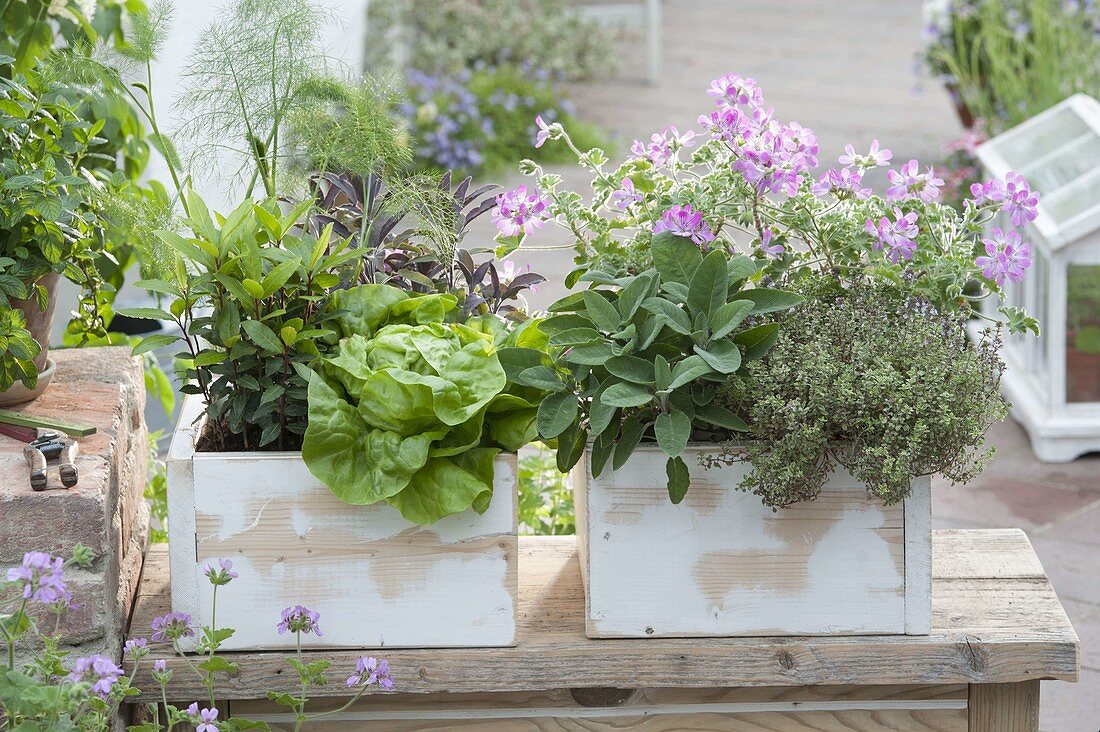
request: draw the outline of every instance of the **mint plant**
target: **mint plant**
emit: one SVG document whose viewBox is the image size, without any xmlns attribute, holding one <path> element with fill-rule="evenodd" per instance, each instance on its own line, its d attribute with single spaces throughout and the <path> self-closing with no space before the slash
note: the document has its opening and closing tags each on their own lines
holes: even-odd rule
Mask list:
<svg viewBox="0 0 1100 732">
<path fill-rule="evenodd" d="M 566 297 L 551 307 L 552 316 L 537 325 L 546 334 L 553 365 L 515 365 L 510 375 L 517 383 L 550 391 L 538 410 L 538 431 L 544 439 L 556 439 L 558 469 L 564 472 L 575 466 L 592 440 L 591 472 L 598 477 L 609 463 L 615 470 L 623 466 L 645 435 L 652 433 L 666 457 L 667 493 L 674 504 L 682 501 L 689 487 L 688 468 L 681 455 L 691 438 L 712 440 L 748 429 L 740 416 L 713 401 L 719 386 L 736 377 L 746 363 L 761 357 L 776 339 L 778 325 L 759 321 L 759 317 L 789 308 L 801 301 L 797 295 L 768 288 L 742 288 L 746 281 L 757 274 L 756 264 L 748 257 L 732 256 L 716 248 L 705 255 L 690 239 L 662 231 L 652 241 L 654 267 L 639 274 L 616 277 L 592 270 L 581 279 L 594 283 L 592 288 Z"/>
</svg>

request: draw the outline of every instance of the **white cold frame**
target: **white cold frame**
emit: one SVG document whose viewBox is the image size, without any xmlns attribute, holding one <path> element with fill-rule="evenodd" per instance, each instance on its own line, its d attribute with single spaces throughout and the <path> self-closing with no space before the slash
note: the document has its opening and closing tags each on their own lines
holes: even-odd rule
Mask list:
<svg viewBox="0 0 1100 732">
<path fill-rule="evenodd" d="M 1008 367 L 1002 383 L 1006 396 L 1012 403 L 1012 414 L 1026 430 L 1037 458 L 1045 462 L 1064 462 L 1100 448 L 1100 101 L 1079 93 L 1048 110 L 983 144 L 977 154 L 988 177 L 1002 177 L 1010 171 L 1021 173 L 1041 195 L 1037 218 L 1028 225 L 1023 237 L 1032 244 L 1033 266 L 1023 282 L 1006 287 L 1010 304 L 1023 306 L 1040 321 L 1042 336 L 1009 336 L 1002 354 Z"/>
</svg>

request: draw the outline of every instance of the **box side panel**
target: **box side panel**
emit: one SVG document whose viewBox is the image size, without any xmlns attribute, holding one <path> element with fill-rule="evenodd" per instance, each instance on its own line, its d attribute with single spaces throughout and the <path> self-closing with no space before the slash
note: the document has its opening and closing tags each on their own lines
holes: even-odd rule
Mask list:
<svg viewBox="0 0 1100 732">
<path fill-rule="evenodd" d="M 197 556 L 192 556 L 192 567 L 220 558 L 231 558 L 240 577 L 218 593 L 218 625 L 237 630 L 225 647 L 229 650 L 293 647 L 293 636 L 276 634 L 280 610 L 300 602 L 320 612 L 323 637 L 309 637 L 310 647 L 505 646 L 515 643 L 515 615 L 518 591 L 515 479 L 515 456 L 498 457 L 493 500 L 484 516 L 469 510 L 424 527 L 410 523 L 389 505 L 351 506 L 340 501 L 310 473 L 298 454 L 234 455 L 199 454 L 194 461 L 194 504 Z M 199 618 L 209 617 L 212 588 L 207 582 L 199 582 Z"/>
<path fill-rule="evenodd" d="M 681 505 L 670 504 L 664 483 L 664 455 L 655 449 L 639 449 L 623 469 L 588 479 L 588 591 L 590 636 L 597 637 L 634 637 L 750 635 L 895 634 L 905 633 L 904 508 L 884 505 L 844 472 L 830 478 L 818 499 L 774 512 L 753 495 L 735 489 L 750 468 L 742 464 L 707 470 L 699 462 L 707 447 L 690 447 L 684 455 L 693 483 Z"/>
<path fill-rule="evenodd" d="M 931 476 L 923 476 L 913 480 L 911 496 L 904 502 L 905 540 L 905 633 L 911 635 L 928 635 L 931 631 L 931 598 L 932 554 L 931 531 L 932 519 L 931 496 Z"/>
<path fill-rule="evenodd" d="M 196 559 L 195 518 L 195 500 L 193 463 L 195 439 L 202 424 L 197 421 L 203 412 L 203 404 L 199 396 L 189 395 L 183 399 L 178 423 L 170 444 L 166 461 L 168 510 L 171 518 L 168 525 L 170 561 L 172 578 L 171 589 L 172 609 L 199 617 L 200 577 L 204 583 L 206 579 L 201 576 Z M 193 640 L 182 639 L 181 643 L 186 649 Z"/>
</svg>

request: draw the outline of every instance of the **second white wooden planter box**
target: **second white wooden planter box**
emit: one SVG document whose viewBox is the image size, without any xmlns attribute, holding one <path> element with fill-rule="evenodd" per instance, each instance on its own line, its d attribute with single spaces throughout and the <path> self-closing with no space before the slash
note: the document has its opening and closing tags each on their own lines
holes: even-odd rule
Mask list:
<svg viewBox="0 0 1100 732">
<path fill-rule="evenodd" d="M 203 573 L 203 565 L 230 558 L 239 577 L 218 590 L 217 627 L 236 629 L 223 650 L 293 649 L 295 637 L 276 633 L 281 610 L 299 603 L 319 612 L 323 636 L 304 635 L 303 640 L 311 648 L 511 646 L 515 644 L 517 575 L 516 457 L 510 454 L 496 459 L 494 493 L 489 509 L 482 516 L 470 510 L 425 527 L 411 524 L 389 505 L 352 506 L 342 502 L 307 469 L 299 453 L 202 453 L 193 449 L 200 424 L 191 424 L 203 406 L 196 397 L 187 398 L 168 457 L 169 527 L 173 610 L 190 613 L 197 627 L 210 624 L 212 587 Z"/>
<path fill-rule="evenodd" d="M 670 503 L 665 483 L 665 456 L 656 445 L 641 445 L 618 472 L 609 465 L 598 479 L 592 478 L 589 453 L 573 472 L 579 553 L 586 598 L 586 633 L 591 638 L 899 634 L 929 634 L 931 619 L 931 517 L 930 478 L 915 479 L 910 499 L 888 507 L 845 472 L 833 474 L 816 500 L 772 511 L 755 495 L 735 489 L 751 468 L 746 463 L 706 470 L 698 461 L 707 446 L 690 446 L 682 456 L 690 471 L 691 487 L 680 505 Z"/>
</svg>

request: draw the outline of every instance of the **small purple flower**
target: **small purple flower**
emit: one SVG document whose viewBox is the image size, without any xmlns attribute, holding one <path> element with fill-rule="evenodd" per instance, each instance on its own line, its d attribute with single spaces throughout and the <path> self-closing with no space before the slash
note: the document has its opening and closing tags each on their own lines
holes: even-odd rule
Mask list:
<svg viewBox="0 0 1100 732">
<path fill-rule="evenodd" d="M 666 127 L 661 133 L 653 133 L 650 143 L 646 144 L 639 140 L 634 140 L 631 149 L 633 157 L 638 159 L 645 158 L 656 166 L 666 165 L 679 149 L 692 147 L 694 145 L 693 138 L 697 135 L 693 130 L 681 134 L 675 126 Z"/>
<path fill-rule="evenodd" d="M 1027 181 L 1022 174 L 1014 172 L 1008 172 L 1005 177 L 1004 185 L 1005 189 L 1005 202 L 1002 210 L 1010 215 L 1010 220 L 1014 226 L 1021 226 L 1035 219 L 1038 214 L 1037 208 L 1040 198 L 1039 192 L 1031 190 Z"/>
<path fill-rule="evenodd" d="M 730 105 L 757 106 L 763 104 L 763 93 L 753 78 L 742 77 L 733 73 L 728 73 L 712 82 L 707 94 L 713 98 L 720 104 Z"/>
<path fill-rule="evenodd" d="M 548 203 L 536 189 L 529 194 L 525 184 L 497 196 L 496 205 L 491 214 L 499 232 L 506 236 L 513 236 L 521 234 L 529 234 L 541 227 L 549 217 Z"/>
<path fill-rule="evenodd" d="M 973 201 L 973 205 L 980 206 L 986 204 L 1002 205 L 1005 199 L 1006 193 L 1005 182 L 999 179 L 992 179 L 983 183 L 975 183 L 971 185 L 970 190 Z"/>
<path fill-rule="evenodd" d="M 75 683 L 92 682 L 92 691 L 102 697 L 107 697 L 124 672 L 111 658 L 98 654 L 76 659 L 73 669 L 68 676 L 69 680 Z"/>
<path fill-rule="evenodd" d="M 753 120 L 742 111 L 735 108 L 725 107 L 713 112 L 709 115 L 701 115 L 698 119 L 699 124 L 716 139 L 721 139 L 731 143 L 749 133 L 753 126 Z"/>
<path fill-rule="evenodd" d="M 22 597 L 43 604 L 50 604 L 62 601 L 68 602 L 71 598 L 63 574 L 64 559 L 42 552 L 28 552 L 24 554 L 21 566 L 9 569 L 7 573 L 7 580 L 11 582 L 22 582 Z"/>
<path fill-rule="evenodd" d="M 891 222 L 887 216 L 881 217 L 877 225 L 870 219 L 866 220 L 865 225 L 866 231 L 876 237 L 876 241 L 872 245 L 873 250 L 881 250 L 884 245 L 889 247 L 888 258 L 896 264 L 900 258 L 911 259 L 917 247 L 914 240 L 918 233 L 918 229 L 916 225 L 917 213 L 913 212 L 904 215 L 898 207 L 894 208 L 895 221 Z"/>
<path fill-rule="evenodd" d="M 156 659 L 153 664 L 153 671 L 159 673 L 164 673 L 167 669 L 167 664 L 165 659 Z"/>
<path fill-rule="evenodd" d="M 770 257 L 776 258 L 780 256 L 786 251 L 784 245 L 779 243 L 771 244 L 772 240 L 775 236 L 773 231 L 769 228 L 765 228 L 761 234 L 760 241 L 760 245 L 763 252 Z"/>
<path fill-rule="evenodd" d="M 356 673 L 346 679 L 347 687 L 353 687 L 361 685 L 368 686 L 376 684 L 381 688 L 390 692 L 394 687 L 393 681 L 390 675 L 390 668 L 387 660 L 379 660 L 372 657 L 360 657 L 356 663 Z"/>
<path fill-rule="evenodd" d="M 634 183 L 629 177 L 624 177 L 621 182 L 621 188 L 612 193 L 609 199 L 610 204 L 620 209 L 628 209 L 633 203 L 642 202 L 642 196 L 637 193 Z"/>
<path fill-rule="evenodd" d="M 840 169 L 830 169 L 825 173 L 810 187 L 813 194 L 820 197 L 830 193 L 840 200 L 849 198 L 864 199 L 868 198 L 872 192 L 871 188 L 863 187 L 863 173 L 848 167 Z"/>
<path fill-rule="evenodd" d="M 318 624 L 319 614 L 299 604 L 285 609 L 281 612 L 281 620 L 277 627 L 279 635 L 287 632 L 307 634 L 313 633 L 319 637 L 323 635 Z"/>
<path fill-rule="evenodd" d="M 214 708 L 204 708 L 199 711 L 196 721 L 200 723 L 196 727 L 196 732 L 218 732 L 217 720 L 219 713 L 218 709 Z"/>
<path fill-rule="evenodd" d="M 1032 263 L 1030 245 L 1022 242 L 1018 231 L 1012 230 L 1005 232 L 998 227 L 992 227 L 989 238 L 983 239 L 986 255 L 976 257 L 975 265 L 981 269 L 985 278 L 996 282 L 999 286 L 1003 286 L 1006 279 L 1013 282 L 1021 282 Z"/>
<path fill-rule="evenodd" d="M 690 205 L 677 205 L 665 212 L 659 221 L 654 224 L 653 233 L 669 232 L 675 235 L 689 238 L 698 245 L 703 246 L 715 239 L 715 235 L 703 219 L 702 213 L 693 210 Z"/>
<path fill-rule="evenodd" d="M 172 642 L 184 637 L 192 637 L 196 634 L 191 626 L 192 620 L 190 614 L 183 612 L 172 612 L 156 618 L 151 623 L 152 632 L 151 639 L 154 642 Z"/>
<path fill-rule="evenodd" d="M 218 568 L 216 569 L 209 563 L 205 564 L 203 570 L 205 575 L 211 583 L 217 586 L 225 585 L 239 576 L 238 573 L 231 571 L 233 566 L 233 561 L 226 559 L 218 559 Z"/>
<path fill-rule="evenodd" d="M 146 638 L 135 638 L 126 641 L 124 645 L 124 653 L 136 659 L 145 656 L 148 652 L 148 642 Z"/>
<path fill-rule="evenodd" d="M 867 169 L 888 164 L 892 157 L 891 149 L 880 149 L 878 139 L 873 139 L 870 150 L 866 155 L 860 155 L 856 153 L 853 145 L 849 144 L 845 145 L 845 154 L 839 157 L 839 162 L 844 166 L 855 165 L 863 169 Z"/>
<path fill-rule="evenodd" d="M 887 190 L 887 198 L 891 200 L 901 200 L 915 197 L 926 203 L 935 202 L 940 196 L 940 187 L 945 183 L 942 179 L 935 177 L 934 169 L 930 166 L 925 173 L 919 173 L 919 164 L 917 160 L 911 159 L 901 167 L 900 171 L 890 170 L 888 174 L 890 185 Z"/>
<path fill-rule="evenodd" d="M 534 147 L 540 149 L 549 138 L 550 134 L 550 128 L 540 114 L 534 118 L 538 129 L 536 136 Z"/>
</svg>

